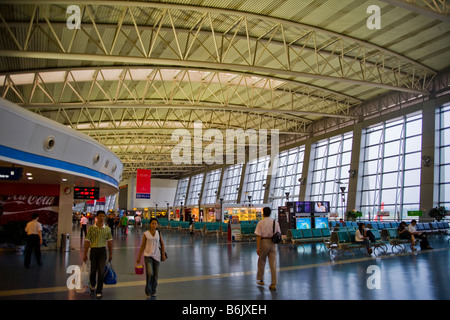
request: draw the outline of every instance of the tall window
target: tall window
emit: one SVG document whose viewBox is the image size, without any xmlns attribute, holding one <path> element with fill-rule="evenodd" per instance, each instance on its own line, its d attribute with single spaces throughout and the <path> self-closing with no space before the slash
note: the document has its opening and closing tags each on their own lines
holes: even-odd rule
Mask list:
<svg viewBox="0 0 450 320">
<path fill-rule="evenodd" d="M 342 215 L 345 210 L 347 198 L 351 157 L 353 133 L 350 132 L 345 134 L 322 140 L 313 145 L 311 154 L 313 159 L 312 174 L 310 185 L 310 201 L 330 201 L 330 212 L 335 212 Z M 343 193 L 341 188 L 345 188 Z"/>
<path fill-rule="evenodd" d="M 189 189 L 189 193 L 186 205 L 198 205 L 199 203 L 199 194 L 201 191 L 204 175 L 204 173 L 193 176 L 192 179 L 191 184 Z"/>
<path fill-rule="evenodd" d="M 241 203 L 250 203 L 248 197 L 251 196 L 251 204 L 261 204 L 264 202 L 264 198 L 265 186 L 269 164 L 270 156 L 266 156 L 261 158 L 255 159 L 251 161 L 247 164 L 247 171 L 246 178 L 244 184 L 244 193 L 241 195 L 244 197 L 241 201 Z"/>
<path fill-rule="evenodd" d="M 238 197 L 238 189 L 240 185 L 241 176 L 242 172 L 243 164 L 237 164 L 227 167 L 224 172 L 222 186 L 220 196 L 224 199 L 224 203 L 237 203 Z"/>
<path fill-rule="evenodd" d="M 217 201 L 217 194 L 219 190 L 218 190 L 221 174 L 221 169 L 211 171 L 206 174 L 205 188 L 202 197 L 202 204 L 215 204 Z"/>
<path fill-rule="evenodd" d="M 179 180 L 178 183 L 175 198 L 174 202 L 174 206 L 180 206 L 182 201 L 184 206 L 185 204 L 186 206 L 186 201 L 185 201 L 187 189 L 189 182 L 189 176 L 188 178 L 184 178 Z"/>
<path fill-rule="evenodd" d="M 302 176 L 302 172 L 305 147 L 302 146 L 279 153 L 278 169 L 272 179 L 272 184 L 271 193 L 269 201 L 272 200 L 272 208 L 276 208 L 285 205 L 286 196 L 286 192 L 289 192 L 289 200 L 298 200 L 300 192 L 300 184 L 299 180 Z"/>
<path fill-rule="evenodd" d="M 443 206 L 448 210 L 450 207 L 450 104 L 447 104 L 437 110 L 437 124 L 436 128 L 438 132 L 436 136 L 437 140 L 436 147 L 437 148 L 436 161 L 438 168 L 437 172 L 438 176 L 436 180 L 438 185 L 439 190 L 437 196 L 438 206 Z"/>
<path fill-rule="evenodd" d="M 362 139 L 362 157 L 363 161 L 362 168 L 361 206 L 362 213 L 369 214 L 374 219 L 379 211 L 389 211 L 391 219 L 400 218 L 407 215 L 407 210 L 419 210 L 421 171 L 421 153 L 422 115 L 416 113 L 369 127 L 364 131 Z"/>
</svg>

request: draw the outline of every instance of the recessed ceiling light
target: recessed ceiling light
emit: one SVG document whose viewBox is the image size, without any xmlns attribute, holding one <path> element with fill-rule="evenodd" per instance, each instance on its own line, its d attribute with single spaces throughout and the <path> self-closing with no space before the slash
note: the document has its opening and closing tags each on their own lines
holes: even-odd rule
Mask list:
<svg viewBox="0 0 450 320">
<path fill-rule="evenodd" d="M 33 177 L 30 176 L 29 175 L 28 180 L 33 180 Z"/>
<path fill-rule="evenodd" d="M 63 178 L 62 181 L 64 181 L 64 182 L 68 180 L 65 178 Z"/>
<path fill-rule="evenodd" d="M 27 176 L 32 176 L 32 173 L 26 173 Z"/>
</svg>

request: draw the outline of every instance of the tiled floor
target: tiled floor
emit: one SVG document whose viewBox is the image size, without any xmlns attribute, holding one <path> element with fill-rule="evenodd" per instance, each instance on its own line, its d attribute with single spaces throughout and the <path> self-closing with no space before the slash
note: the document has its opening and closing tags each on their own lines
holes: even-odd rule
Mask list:
<svg viewBox="0 0 450 320">
<path fill-rule="evenodd" d="M 342 300 L 377 299 L 389 300 L 404 299 L 450 300 L 450 290 L 447 286 L 450 282 L 450 244 L 444 236 L 431 237 L 430 241 L 435 250 L 394 255 L 390 254 L 369 257 L 362 251 L 332 259 L 321 244 L 305 245 L 305 251 L 300 247 L 289 245 L 279 245 L 277 262 L 278 272 L 278 284 L 276 292 L 269 290 L 270 276 L 267 263 L 266 270 L 266 286 L 258 287 L 255 282 L 257 259 L 255 242 L 227 243 L 226 239 L 209 236 L 194 235 L 167 230 L 162 230 L 169 259 L 161 265 L 156 300 L 277 300 L 338 299 Z M 65 253 L 43 250 L 43 266 L 38 267 L 33 258 L 30 269 L 23 268 L 23 255 L 0 254 L 0 299 L 28 299 L 87 300 L 96 299 L 88 293 L 81 294 L 67 288 L 66 282 L 69 275 L 66 271 L 68 266 L 81 264 L 83 242 L 79 240 L 79 230 L 74 230 L 71 240 L 72 251 Z M 118 275 L 118 284 L 104 286 L 103 300 L 145 300 L 144 286 L 145 277 L 134 273 L 134 267 L 143 231 L 131 228 L 128 236 L 115 235 L 113 264 Z M 370 288 L 379 283 L 381 288 Z M 375 274 L 371 270 L 375 265 Z"/>
</svg>

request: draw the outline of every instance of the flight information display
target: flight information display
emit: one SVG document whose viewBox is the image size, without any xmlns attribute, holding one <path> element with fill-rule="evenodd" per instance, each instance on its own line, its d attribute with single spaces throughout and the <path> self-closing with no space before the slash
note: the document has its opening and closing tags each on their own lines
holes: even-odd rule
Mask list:
<svg viewBox="0 0 450 320">
<path fill-rule="evenodd" d="M 99 188 L 97 187 L 74 187 L 74 199 L 85 200 L 95 200 L 99 198 Z"/>
</svg>

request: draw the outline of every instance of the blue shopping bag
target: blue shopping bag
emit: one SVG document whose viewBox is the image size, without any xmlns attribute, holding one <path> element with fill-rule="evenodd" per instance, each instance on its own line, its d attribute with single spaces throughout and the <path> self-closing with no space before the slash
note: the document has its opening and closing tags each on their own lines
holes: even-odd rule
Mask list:
<svg viewBox="0 0 450 320">
<path fill-rule="evenodd" d="M 104 276 L 104 283 L 107 284 L 116 284 L 117 282 L 117 275 L 112 265 L 111 261 L 108 261 L 105 267 Z"/>
</svg>

